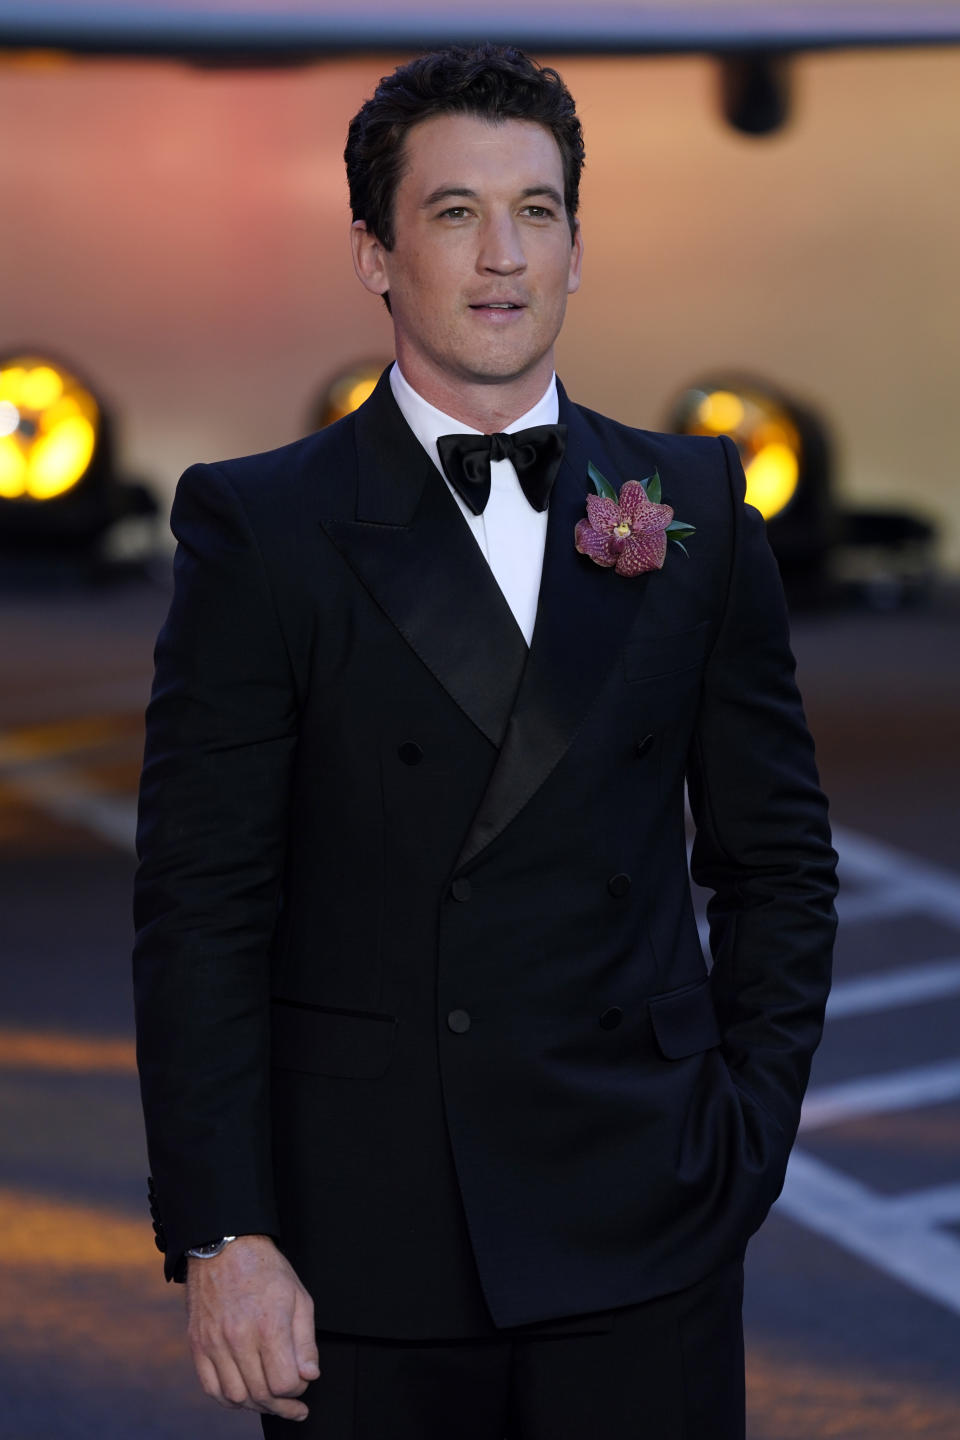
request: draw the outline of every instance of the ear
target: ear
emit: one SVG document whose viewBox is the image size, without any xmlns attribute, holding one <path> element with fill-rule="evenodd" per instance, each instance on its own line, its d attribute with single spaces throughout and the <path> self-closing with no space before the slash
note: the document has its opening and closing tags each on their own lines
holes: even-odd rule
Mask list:
<svg viewBox="0 0 960 1440">
<path fill-rule="evenodd" d="M 354 267 L 357 275 L 364 287 L 373 294 L 382 295 L 389 289 L 389 283 L 384 262 L 384 247 L 374 234 L 368 229 L 365 220 L 355 220 L 351 227 L 351 244 Z"/>
<path fill-rule="evenodd" d="M 570 261 L 570 266 L 568 276 L 568 294 L 574 293 L 579 289 L 581 277 L 583 254 L 583 239 L 580 221 L 576 219 Z"/>
</svg>

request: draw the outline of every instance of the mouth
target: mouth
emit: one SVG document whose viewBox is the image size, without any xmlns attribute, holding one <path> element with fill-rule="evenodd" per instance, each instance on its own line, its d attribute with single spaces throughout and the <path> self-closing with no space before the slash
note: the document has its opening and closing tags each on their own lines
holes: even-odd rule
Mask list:
<svg viewBox="0 0 960 1440">
<path fill-rule="evenodd" d="M 515 311 L 527 308 L 520 303 L 507 301 L 489 301 L 472 304 L 468 307 L 475 311 Z"/>
<path fill-rule="evenodd" d="M 496 328 L 502 328 L 518 322 L 527 307 L 517 302 L 496 300 L 477 303 L 469 305 L 471 312 L 484 322 L 488 326 Z"/>
</svg>

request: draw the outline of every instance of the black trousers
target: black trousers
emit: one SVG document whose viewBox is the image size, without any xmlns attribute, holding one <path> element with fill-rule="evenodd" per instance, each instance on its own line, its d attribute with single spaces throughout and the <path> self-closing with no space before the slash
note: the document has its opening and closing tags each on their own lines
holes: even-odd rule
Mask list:
<svg viewBox="0 0 960 1440">
<path fill-rule="evenodd" d="M 594 1333 L 531 1335 L 509 1330 L 485 1340 L 405 1341 L 318 1334 L 321 1376 L 304 1394 L 311 1413 L 304 1423 L 263 1417 L 263 1433 L 270 1440 L 297 1434 L 324 1440 L 743 1440 L 745 1423 L 742 1312 L 743 1268 L 736 1260 L 687 1290 L 597 1316 Z"/>
</svg>

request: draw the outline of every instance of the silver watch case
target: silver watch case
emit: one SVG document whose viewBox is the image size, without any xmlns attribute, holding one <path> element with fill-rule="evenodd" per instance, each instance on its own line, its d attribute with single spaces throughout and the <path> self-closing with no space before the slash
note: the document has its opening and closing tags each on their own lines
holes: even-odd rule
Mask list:
<svg viewBox="0 0 960 1440">
<path fill-rule="evenodd" d="M 222 1253 L 226 1246 L 237 1238 L 236 1236 L 225 1236 L 216 1241 L 208 1242 L 199 1246 L 187 1249 L 186 1255 L 198 1259 L 208 1259 L 213 1258 Z"/>
</svg>

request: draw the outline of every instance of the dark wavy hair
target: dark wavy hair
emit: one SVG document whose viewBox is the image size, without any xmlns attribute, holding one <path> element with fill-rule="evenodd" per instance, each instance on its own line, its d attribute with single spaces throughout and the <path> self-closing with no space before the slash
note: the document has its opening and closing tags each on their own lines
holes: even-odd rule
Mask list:
<svg viewBox="0 0 960 1440">
<path fill-rule="evenodd" d="M 404 144 L 407 131 L 422 121 L 441 114 L 468 114 L 496 122 L 512 119 L 538 122 L 551 132 L 560 150 L 564 177 L 564 201 L 572 237 L 575 233 L 580 177 L 584 161 L 582 130 L 571 95 L 556 70 L 541 66 L 515 47 L 486 44 L 473 48 L 451 47 L 421 55 L 380 80 L 372 97 L 366 101 L 351 122 L 344 154 L 353 220 L 362 220 L 388 251 L 395 245 L 394 198 L 405 165 Z"/>
</svg>

